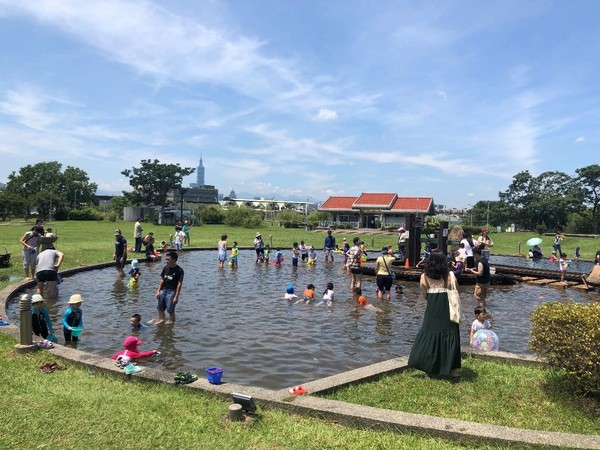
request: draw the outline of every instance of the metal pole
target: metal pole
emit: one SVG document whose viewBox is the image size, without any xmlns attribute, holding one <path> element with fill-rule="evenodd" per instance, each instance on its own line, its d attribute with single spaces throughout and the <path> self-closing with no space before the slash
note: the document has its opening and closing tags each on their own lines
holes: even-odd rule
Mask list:
<svg viewBox="0 0 600 450">
<path fill-rule="evenodd" d="M 21 353 L 34 351 L 37 347 L 32 344 L 31 298 L 26 294 L 21 294 L 19 303 L 20 315 L 20 344 L 15 346 L 17 352 Z"/>
</svg>

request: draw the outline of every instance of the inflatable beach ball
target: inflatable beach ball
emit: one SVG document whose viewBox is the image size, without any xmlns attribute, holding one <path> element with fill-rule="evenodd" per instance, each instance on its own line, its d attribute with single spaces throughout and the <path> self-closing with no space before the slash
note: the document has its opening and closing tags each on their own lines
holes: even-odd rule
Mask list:
<svg viewBox="0 0 600 450">
<path fill-rule="evenodd" d="M 499 341 L 498 337 L 494 331 L 487 329 L 481 329 L 476 332 L 474 336 L 471 344 L 471 348 L 475 350 L 486 351 L 499 351 Z"/>
</svg>

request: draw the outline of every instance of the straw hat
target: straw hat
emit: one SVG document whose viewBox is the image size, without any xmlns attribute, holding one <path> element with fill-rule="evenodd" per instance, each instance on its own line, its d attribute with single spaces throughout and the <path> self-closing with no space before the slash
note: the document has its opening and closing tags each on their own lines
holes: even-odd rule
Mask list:
<svg viewBox="0 0 600 450">
<path fill-rule="evenodd" d="M 77 304 L 82 303 L 83 300 L 80 294 L 72 294 L 68 302 L 68 304 Z"/>
<path fill-rule="evenodd" d="M 34 294 L 32 297 L 31 302 L 33 304 L 43 302 L 44 300 L 42 296 L 43 295 L 38 294 Z"/>
<path fill-rule="evenodd" d="M 261 237 L 261 233 L 259 232 L 257 232 L 255 237 L 258 237 L 256 238 Z"/>
</svg>

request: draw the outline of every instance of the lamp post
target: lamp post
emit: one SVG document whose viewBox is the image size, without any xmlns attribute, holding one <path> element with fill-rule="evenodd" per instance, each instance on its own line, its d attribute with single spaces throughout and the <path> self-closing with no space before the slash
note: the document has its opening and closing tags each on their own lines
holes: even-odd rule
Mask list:
<svg viewBox="0 0 600 450">
<path fill-rule="evenodd" d="M 179 193 L 180 191 L 180 219 L 183 224 L 183 204 L 184 196 L 188 189 L 180 188 Z"/>
<path fill-rule="evenodd" d="M 271 227 L 273 226 L 273 222 L 274 206 L 274 197 L 272 197 L 271 200 Z"/>
<path fill-rule="evenodd" d="M 490 203 L 488 200 L 487 205 L 487 213 L 486 222 L 486 226 L 488 229 L 490 225 L 489 224 L 489 215 L 490 207 Z"/>
<path fill-rule="evenodd" d="M 308 212 L 307 212 L 309 200 L 308 197 L 305 206 L 305 231 L 309 230 L 308 229 L 308 225 L 307 216 Z"/>
</svg>

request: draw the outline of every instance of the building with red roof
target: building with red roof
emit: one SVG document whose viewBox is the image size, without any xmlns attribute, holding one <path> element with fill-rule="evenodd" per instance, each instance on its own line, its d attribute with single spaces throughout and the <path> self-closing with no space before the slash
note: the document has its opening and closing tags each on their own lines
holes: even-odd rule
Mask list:
<svg viewBox="0 0 600 450">
<path fill-rule="evenodd" d="M 363 228 L 376 228 L 396 226 L 404 226 L 408 221 L 408 216 L 413 213 L 417 218 L 435 214 L 434 202 L 432 197 L 400 197 L 394 193 L 363 193 L 357 197 L 337 197 L 333 196 L 328 199 L 317 209 L 330 214 L 330 220 L 332 224 L 351 224 L 356 227 Z"/>
</svg>

